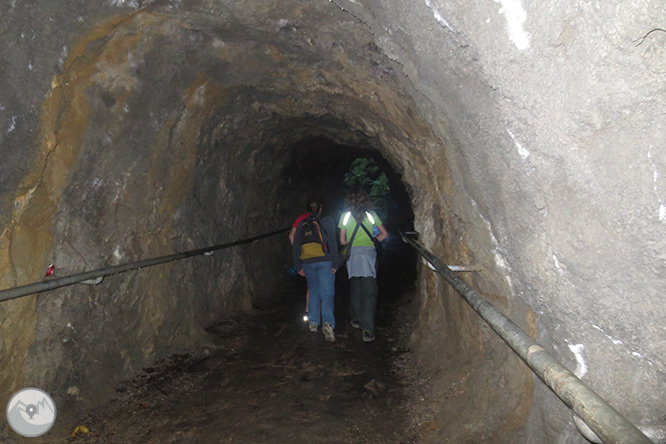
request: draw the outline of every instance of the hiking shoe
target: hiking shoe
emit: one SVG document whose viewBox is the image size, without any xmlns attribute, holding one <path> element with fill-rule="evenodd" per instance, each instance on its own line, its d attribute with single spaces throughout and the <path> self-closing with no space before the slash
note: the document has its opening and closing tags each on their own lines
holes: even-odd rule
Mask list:
<svg viewBox="0 0 666 444">
<path fill-rule="evenodd" d="M 333 328 L 330 324 L 326 322 L 323 326 L 322 331 L 325 337 L 325 340 L 329 342 L 335 342 L 335 337 L 334 333 Z"/>
<path fill-rule="evenodd" d="M 355 318 L 350 321 L 352 327 L 358 329 L 361 327 L 360 324 L 360 320 L 357 318 Z"/>
<path fill-rule="evenodd" d="M 371 342 L 375 340 L 375 337 L 373 333 L 372 333 L 368 330 L 363 330 L 362 335 L 363 341 L 366 342 Z"/>
<path fill-rule="evenodd" d="M 308 325 L 310 331 L 313 332 L 317 332 L 318 328 L 318 324 L 314 323 L 315 322 L 310 322 Z"/>
</svg>

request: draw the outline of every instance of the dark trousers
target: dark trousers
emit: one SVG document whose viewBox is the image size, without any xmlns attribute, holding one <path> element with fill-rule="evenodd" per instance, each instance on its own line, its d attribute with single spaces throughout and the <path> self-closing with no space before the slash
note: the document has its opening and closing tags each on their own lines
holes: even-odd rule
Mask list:
<svg viewBox="0 0 666 444">
<path fill-rule="evenodd" d="M 375 325 L 375 317 L 377 297 L 378 292 L 376 278 L 372 277 L 352 277 L 350 281 L 350 310 L 352 319 L 359 319 L 361 328 L 370 332 L 374 335 Z"/>
</svg>

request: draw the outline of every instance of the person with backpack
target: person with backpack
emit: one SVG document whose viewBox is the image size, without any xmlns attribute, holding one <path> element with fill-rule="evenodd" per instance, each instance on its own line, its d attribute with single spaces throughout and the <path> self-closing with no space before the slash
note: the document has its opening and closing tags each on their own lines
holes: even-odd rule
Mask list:
<svg viewBox="0 0 666 444">
<path fill-rule="evenodd" d="M 340 230 L 340 244 L 351 249 L 347 265 L 348 276 L 350 280 L 350 302 L 351 326 L 362 329 L 362 337 L 364 342 L 370 342 L 375 340 L 375 319 L 377 296 L 376 268 L 377 252 L 374 245 L 389 236 L 376 212 L 371 209 L 371 202 L 367 193 L 362 189 L 356 189 L 349 192 L 344 200 L 347 210 L 341 215 L 338 226 Z M 375 227 L 378 231 L 377 237 L 372 237 Z"/>
<path fill-rule="evenodd" d="M 293 223 L 290 231 L 288 236 L 291 244 L 293 247 L 296 229 L 301 221 L 302 221 L 312 214 L 309 210 L 312 205 L 317 206 L 322 205 L 319 199 L 315 197 L 311 197 L 308 201 L 306 205 L 308 211 L 298 216 Z M 309 288 L 306 287 L 305 312 L 304 315 L 304 320 L 307 322 L 309 319 L 309 301 L 310 293 Z"/>
<path fill-rule="evenodd" d="M 309 301 L 309 317 L 308 326 L 310 331 L 317 332 L 320 324 L 326 341 L 335 342 L 334 330 L 335 326 L 334 308 L 335 274 L 339 265 L 335 222 L 330 216 L 322 216 L 323 205 L 319 199 L 312 197 L 308 199 L 308 209 L 311 214 L 299 222 L 294 233 L 292 250 L 294 268 L 301 276 L 305 276 L 310 294 Z"/>
</svg>

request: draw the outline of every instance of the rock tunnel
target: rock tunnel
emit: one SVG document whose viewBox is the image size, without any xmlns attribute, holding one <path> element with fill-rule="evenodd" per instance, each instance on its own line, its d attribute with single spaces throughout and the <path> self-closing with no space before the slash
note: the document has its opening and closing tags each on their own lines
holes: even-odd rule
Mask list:
<svg viewBox="0 0 666 444">
<path fill-rule="evenodd" d="M 462 1 L 271 0 L 222 2 L 210 0 L 121 0 L 76 2 L 11 0 L 2 4 L 0 86 L 1 201 L 0 278 L 4 289 L 42 280 L 49 263 L 62 275 L 227 242 L 288 226 L 302 209 L 305 196 L 318 193 L 335 215 L 344 174 L 354 158 L 371 157 L 386 171 L 397 204 L 386 225 L 393 231 L 410 218 L 423 244 L 448 264 L 474 264 L 480 271 L 463 275 L 465 280 L 656 442 L 665 438 L 666 307 L 664 303 L 666 196 L 666 112 L 666 10 L 659 1 L 601 3 L 585 0 L 544 4 L 524 0 Z M 40 386 L 54 394 L 59 405 L 85 405 L 160 358 L 200 346 L 210 324 L 265 303 L 284 282 L 290 255 L 288 243 L 274 239 L 213 255 L 130 273 L 93 287 L 76 286 L 0 303 L 0 390 L 3 406 L 20 387 Z M 568 409 L 441 279 L 418 259 L 413 294 L 415 307 L 408 340 L 414 364 L 427 380 L 415 421 L 420 442 L 585 443 Z M 8 439 L 18 439 L 3 422 L 0 430 Z"/>
</svg>

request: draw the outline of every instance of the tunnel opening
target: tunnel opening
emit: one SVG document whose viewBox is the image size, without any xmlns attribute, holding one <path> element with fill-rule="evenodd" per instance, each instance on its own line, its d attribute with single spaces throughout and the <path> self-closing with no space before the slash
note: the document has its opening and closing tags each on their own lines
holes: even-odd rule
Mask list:
<svg viewBox="0 0 666 444">
<path fill-rule="evenodd" d="M 378 201 L 382 205 L 371 209 L 381 211 L 383 223 L 390 235 L 382 244 L 382 253 L 379 257 L 378 283 L 381 297 L 390 304 L 382 306 L 382 310 L 394 302 L 393 298 L 403 296 L 407 289 L 413 289 L 416 283 L 417 273 L 416 253 L 400 240 L 399 231 L 413 229 L 414 218 L 409 195 L 401 177 L 392 166 L 370 142 L 351 144 L 337 142 L 331 138 L 320 136 L 302 138 L 289 146 L 290 161 L 281 173 L 281 179 L 289 185 L 290 191 L 285 191 L 284 195 L 295 201 L 297 205 L 292 213 L 294 217 L 304 211 L 306 197 L 317 194 L 324 202 L 324 215 L 331 216 L 336 224 L 345 210 L 344 197 L 351 186 L 365 185 L 368 192 L 372 192 L 372 185 L 378 177 L 382 176 L 383 185 L 382 192 L 373 198 L 373 204 Z M 336 281 L 339 290 L 344 293 L 348 292 L 346 271 L 342 270 L 338 275 Z M 356 171 L 354 180 L 349 173 L 360 164 L 372 167 L 372 174 L 368 175 L 366 171 Z M 294 207 L 293 201 L 280 206 L 284 207 Z"/>
<path fill-rule="evenodd" d="M 303 195 L 315 194 L 323 197 L 325 214 L 338 216 L 344 209 L 344 195 L 351 187 L 362 186 L 370 195 L 385 224 L 391 228 L 391 232 L 396 233 L 403 227 L 413 226 L 414 215 L 409 194 L 402 177 L 393 166 L 372 144 L 357 140 L 353 145 L 337 142 L 327 137 L 317 136 L 304 138 L 288 146 L 290 161 L 281 174 L 285 182 Z"/>
<path fill-rule="evenodd" d="M 382 243 L 385 254 L 381 256 L 380 266 L 385 269 L 384 275 L 394 280 L 393 285 L 401 283 L 400 287 L 408 287 L 416 283 L 416 253 L 402 242 L 399 235 L 400 231 L 409 231 L 414 229 L 414 215 L 409 194 L 401 176 L 378 150 L 369 143 L 360 143 L 356 145 L 342 144 L 325 137 L 313 137 L 300 140 L 293 144 L 289 150 L 295 153 L 291 161 L 282 174 L 283 179 L 295 189 L 301 190 L 301 208 L 306 197 L 313 194 L 321 197 L 324 203 L 324 214 L 332 217 L 337 222 L 346 209 L 344 205 L 344 197 L 347 191 L 353 187 L 363 187 L 371 196 L 374 208 L 379 213 L 390 237 Z M 391 284 L 386 283 L 386 287 L 390 288 Z"/>
</svg>

